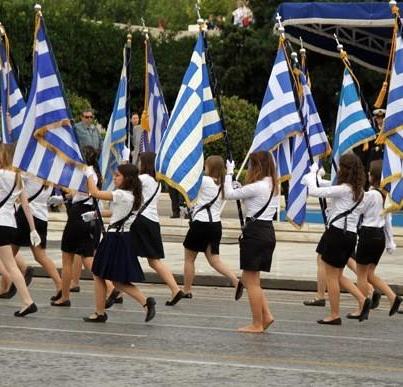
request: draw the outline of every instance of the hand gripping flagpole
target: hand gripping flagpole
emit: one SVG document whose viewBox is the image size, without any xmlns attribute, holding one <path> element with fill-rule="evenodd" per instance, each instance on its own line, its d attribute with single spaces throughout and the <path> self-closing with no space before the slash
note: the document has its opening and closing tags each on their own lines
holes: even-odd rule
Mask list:
<svg viewBox="0 0 403 387">
<path fill-rule="evenodd" d="M 227 130 L 226 130 L 223 112 L 220 98 L 221 90 L 219 83 L 214 71 L 214 66 L 209 49 L 206 34 L 206 25 L 204 19 L 201 18 L 200 11 L 200 0 L 197 0 L 195 7 L 198 16 L 197 22 L 202 33 L 205 50 L 206 62 L 210 82 L 212 89 L 213 98 L 215 98 L 218 112 L 221 122 L 223 128 L 224 140 L 226 148 L 227 158 L 229 161 L 233 161 L 233 157 L 231 145 L 229 135 Z M 244 225 L 244 219 L 240 199 L 235 202 L 237 203 L 238 215 L 241 227 L 245 226 Z M 235 180 L 235 176 L 233 174 L 232 178 Z"/>
</svg>

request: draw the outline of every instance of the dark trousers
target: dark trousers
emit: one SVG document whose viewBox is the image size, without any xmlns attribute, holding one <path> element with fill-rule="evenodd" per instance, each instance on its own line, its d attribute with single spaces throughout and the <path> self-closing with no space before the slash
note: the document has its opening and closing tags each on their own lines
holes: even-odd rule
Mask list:
<svg viewBox="0 0 403 387">
<path fill-rule="evenodd" d="M 171 207 L 173 216 L 178 217 L 180 216 L 180 206 L 184 206 L 184 201 L 182 195 L 175 189 L 169 186 L 168 189 L 169 194 L 171 201 Z"/>
</svg>

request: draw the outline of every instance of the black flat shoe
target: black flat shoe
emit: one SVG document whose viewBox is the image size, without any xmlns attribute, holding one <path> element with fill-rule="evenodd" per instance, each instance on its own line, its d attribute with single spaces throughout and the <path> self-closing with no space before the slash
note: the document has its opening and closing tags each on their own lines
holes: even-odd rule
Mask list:
<svg viewBox="0 0 403 387">
<path fill-rule="evenodd" d="M 366 298 L 360 314 L 358 320 L 361 322 L 368 319 L 369 312 L 371 308 L 371 300 L 368 298 Z"/>
<path fill-rule="evenodd" d="M 184 294 L 183 298 L 192 299 L 193 295 L 192 297 L 192 293 L 184 293 Z"/>
<path fill-rule="evenodd" d="M 116 298 L 115 299 L 114 304 L 123 304 L 123 298 L 124 297 L 120 296 Z"/>
<path fill-rule="evenodd" d="M 70 307 L 71 305 L 71 304 L 70 300 L 67 300 L 60 303 L 55 302 L 57 301 L 52 301 L 51 304 L 51 306 L 62 307 Z"/>
<path fill-rule="evenodd" d="M 375 309 L 379 306 L 381 297 L 382 295 L 378 290 L 374 290 L 373 294 L 372 295 L 372 300 L 371 309 Z"/>
<path fill-rule="evenodd" d="M 360 317 L 360 315 L 356 315 L 351 313 L 348 313 L 346 316 L 346 318 L 350 319 L 354 319 L 358 320 Z"/>
<path fill-rule="evenodd" d="M 29 314 L 31 314 L 37 312 L 38 309 L 35 303 L 30 304 L 28 307 L 21 311 L 16 311 L 14 314 L 14 316 L 19 317 L 23 317 Z"/>
<path fill-rule="evenodd" d="M 147 311 L 146 315 L 145 322 L 148 322 L 152 320 L 155 316 L 156 312 L 155 308 L 156 302 L 154 298 L 152 297 L 148 297 L 146 300 L 146 304 L 142 306 L 145 307 L 147 307 Z"/>
<path fill-rule="evenodd" d="M 239 281 L 237 285 L 235 295 L 235 299 L 236 301 L 240 299 L 242 297 L 243 293 L 244 287 L 241 281 L 239 279 Z"/>
<path fill-rule="evenodd" d="M 105 309 L 110 309 L 108 308 L 112 307 L 115 302 L 116 298 L 118 298 L 120 294 L 120 293 L 117 289 L 113 289 L 113 290 L 109 296 L 108 297 L 105 303 Z"/>
<path fill-rule="evenodd" d="M 402 298 L 398 296 L 396 296 L 393 304 L 389 312 L 389 316 L 391 316 L 397 313 L 399 309 L 400 305 L 402 301 Z"/>
<path fill-rule="evenodd" d="M 4 293 L 0 294 L 0 299 L 10 299 L 14 297 L 16 295 L 17 291 L 17 290 L 14 284 L 12 283 L 8 291 Z"/>
<path fill-rule="evenodd" d="M 70 288 L 70 292 L 76 293 L 80 292 L 80 286 L 77 286 Z"/>
<path fill-rule="evenodd" d="M 24 276 L 25 282 L 27 287 L 31 284 L 33 276 L 34 271 L 33 267 L 29 266 L 27 266 Z"/>
<path fill-rule="evenodd" d="M 303 301 L 303 304 L 306 306 L 318 306 L 322 307 L 326 306 L 326 300 L 324 299 L 319 299 L 315 298 L 315 299 Z"/>
<path fill-rule="evenodd" d="M 94 314 L 96 317 L 94 318 L 90 316 L 89 317 L 85 317 L 82 319 L 86 322 L 99 323 L 104 323 L 107 321 L 108 317 L 106 313 L 102 314 L 98 314 L 96 311 Z"/>
<path fill-rule="evenodd" d="M 62 296 L 62 290 L 60 290 L 56 293 L 57 294 L 53 296 L 49 299 L 52 301 L 56 301 L 59 300 Z"/>
<path fill-rule="evenodd" d="M 324 320 L 322 319 L 317 321 L 318 324 L 329 325 L 341 325 L 342 323 L 342 322 L 341 318 L 335 318 L 337 319 L 329 320 Z"/>
<path fill-rule="evenodd" d="M 181 290 L 179 291 L 178 291 L 172 300 L 166 301 L 165 305 L 169 306 L 173 306 L 177 304 L 183 297 L 184 299 L 185 293 Z"/>
</svg>

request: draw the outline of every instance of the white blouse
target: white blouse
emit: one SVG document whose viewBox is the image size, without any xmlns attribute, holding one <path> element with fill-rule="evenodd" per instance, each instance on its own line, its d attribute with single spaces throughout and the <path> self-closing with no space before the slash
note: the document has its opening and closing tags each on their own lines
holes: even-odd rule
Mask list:
<svg viewBox="0 0 403 387">
<path fill-rule="evenodd" d="M 14 228 L 18 228 L 17 227 L 15 216 L 15 203 L 21 192 L 21 190 L 17 185 L 12 194 L 4 205 L 0 209 L 0 226 L 5 226 Z M 0 169 L 0 202 L 7 197 L 11 190 L 14 185 L 16 174 L 15 172 L 10 170 Z"/>
<path fill-rule="evenodd" d="M 331 203 L 328 212 L 328 224 L 338 215 L 351 209 L 356 203 L 353 198 L 353 193 L 352 189 L 348 184 L 344 184 L 325 187 L 317 187 L 316 182 L 316 175 L 312 173 L 308 173 L 305 177 L 309 195 L 317 197 L 322 197 L 331 198 Z M 364 200 L 362 200 L 360 204 L 355 208 L 353 212 L 348 215 L 347 220 L 347 230 L 356 233 L 357 231 L 357 226 L 360 214 L 363 212 L 364 206 Z M 337 219 L 332 225 L 340 229 L 344 229 L 345 218 Z"/>
<path fill-rule="evenodd" d="M 196 214 L 191 218 L 194 222 L 196 220 L 202 222 L 209 222 L 209 218 L 207 209 L 201 210 L 199 211 L 200 208 L 213 200 L 217 196 L 220 186 L 216 184 L 213 178 L 209 176 L 203 176 L 201 185 L 196 201 L 197 204 L 192 208 L 192 214 Z M 220 209 L 222 204 L 222 196 L 221 192 L 215 201 L 212 206 L 211 204 L 210 210 L 213 222 L 217 222 L 221 221 L 220 213 Z"/>
<path fill-rule="evenodd" d="M 158 183 L 153 177 L 147 174 L 140 174 L 139 178 L 142 184 L 143 205 L 150 199 L 157 189 Z M 161 185 L 160 185 L 156 194 L 151 202 L 141 214 L 143 216 L 154 222 L 159 222 L 159 219 L 157 207 L 158 202 L 161 191 Z"/>
<path fill-rule="evenodd" d="M 111 225 L 114 223 L 119 221 L 127 216 L 130 212 L 132 210 L 134 197 L 132 192 L 125 190 L 118 189 L 111 192 L 113 198 L 110 205 L 110 209 L 112 213 L 109 224 Z M 136 215 L 134 212 L 124 224 L 123 231 L 127 232 L 130 231 L 130 227 L 135 219 Z M 107 231 L 116 231 L 114 228 Z"/>
<path fill-rule="evenodd" d="M 269 199 L 273 186 L 271 177 L 266 177 L 261 180 L 255 182 L 236 189 L 232 187 L 232 175 L 226 175 L 225 182 L 225 197 L 228 199 L 242 200 L 246 210 L 246 217 L 253 217 L 259 210 L 263 208 Z M 279 195 L 274 194 L 269 204 L 263 213 L 259 216 L 258 220 L 266 220 L 271 221 L 275 215 L 279 202 Z"/>
<path fill-rule="evenodd" d="M 93 198 L 87 193 L 76 191 L 72 199 L 72 204 L 85 200 L 87 198 L 88 200 L 84 202 L 84 204 L 91 205 L 93 204 Z M 96 186 L 98 182 L 98 178 L 96 174 L 95 173 L 92 177 L 94 181 L 94 182 Z"/>
</svg>

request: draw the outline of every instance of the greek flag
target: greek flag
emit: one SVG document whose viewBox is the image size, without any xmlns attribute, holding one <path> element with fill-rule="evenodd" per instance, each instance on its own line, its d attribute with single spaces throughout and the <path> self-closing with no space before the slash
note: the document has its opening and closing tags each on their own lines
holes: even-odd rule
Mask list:
<svg viewBox="0 0 403 387">
<path fill-rule="evenodd" d="M 310 159 L 307 142 L 308 139 L 311 153 L 316 160 L 320 157 L 326 156 L 330 151 L 330 147 L 312 95 L 305 76 L 301 71 L 299 74 L 299 81 L 301 85 L 303 94 L 301 104 L 301 109 L 304 129 L 306 130 L 306 138 L 303 132 L 294 137 L 292 170 L 289 189 L 289 194 L 287 206 L 287 217 L 289 221 L 297 227 L 302 227 L 305 220 L 306 211 L 307 189 L 305 185 L 301 184 L 302 177 L 309 172 Z"/>
<path fill-rule="evenodd" d="M 86 179 L 79 167 L 84 165 L 77 141 L 70 122 L 70 118 L 55 60 L 48 40 L 42 15 L 38 12 L 36 16 L 36 25 L 34 39 L 34 46 L 33 77 L 22 129 L 17 144 L 13 162 L 15 167 L 58 185 L 77 190 L 86 191 Z"/>
<path fill-rule="evenodd" d="M 116 169 L 122 160 L 122 152 L 126 142 L 127 128 L 127 75 L 126 52 L 126 46 L 123 50 L 123 65 L 117 92 L 112 113 L 108 125 L 105 138 L 103 143 L 102 150 L 99 161 L 100 170 L 103 177 L 103 190 L 113 190 L 113 175 Z"/>
<path fill-rule="evenodd" d="M 273 157 L 276 162 L 277 172 L 279 182 L 283 182 L 289 180 L 291 176 L 292 158 L 291 150 L 292 148 L 292 138 L 286 138 L 273 152 Z"/>
<path fill-rule="evenodd" d="M 363 110 L 359 94 L 349 69 L 345 68 L 342 88 L 340 93 L 339 106 L 333 145 L 333 160 L 331 177 L 333 182 L 335 181 L 339 160 L 341 156 L 358 145 L 368 142 L 375 138 L 375 132 L 365 114 Z"/>
<path fill-rule="evenodd" d="M 148 151 L 157 152 L 162 138 L 168 123 L 169 117 L 167 107 L 166 107 L 162 91 L 160 84 L 156 66 L 150 42 L 146 40 L 147 70 L 147 77 L 146 81 L 147 82 L 146 90 L 149 93 L 145 97 L 148 102 L 147 105 L 147 113 L 148 122 L 146 123 L 147 127 L 143 126 L 145 130 L 149 130 L 148 139 L 149 137 L 148 146 Z"/>
<path fill-rule="evenodd" d="M 4 34 L 4 42 L 0 37 L 0 99 L 1 103 L 0 108 L 0 123 L 1 129 L 0 138 L 0 142 L 7 143 L 12 143 L 16 142 L 20 134 L 24 118 L 26 105 L 18 85 L 12 68 L 9 59 L 9 49 L 7 36 Z"/>
<path fill-rule="evenodd" d="M 156 170 L 157 178 L 165 180 L 170 185 L 179 190 L 188 204 L 195 200 L 200 188 L 203 171 L 203 143 L 222 137 L 222 126 L 212 97 L 205 57 L 205 48 L 203 35 L 200 33 L 192 55 L 191 61 L 183 79 L 168 126 L 163 137 L 156 159 Z"/>
<path fill-rule="evenodd" d="M 301 122 L 297 109 L 287 61 L 284 46 L 280 44 L 275 62 L 270 76 L 260 112 L 250 153 L 261 150 L 271 151 L 288 137 L 293 135 L 301 130 Z"/>
<path fill-rule="evenodd" d="M 396 45 L 395 58 L 390 81 L 390 86 L 388 94 L 387 104 L 383 130 L 381 135 L 387 136 L 403 129 L 403 56 L 403 39 L 400 33 L 396 37 Z M 403 152 L 401 147 L 400 150 L 400 157 L 403 157 Z M 398 152 L 396 148 L 394 152 Z"/>
</svg>

